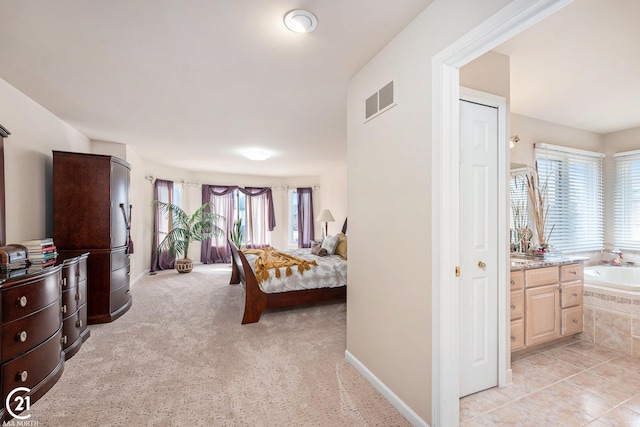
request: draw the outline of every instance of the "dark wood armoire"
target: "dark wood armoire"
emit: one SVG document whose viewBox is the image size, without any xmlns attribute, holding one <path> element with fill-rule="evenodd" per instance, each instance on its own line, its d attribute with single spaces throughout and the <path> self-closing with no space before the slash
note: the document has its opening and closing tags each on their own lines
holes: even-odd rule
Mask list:
<svg viewBox="0 0 640 427">
<path fill-rule="evenodd" d="M 113 156 L 57 151 L 53 151 L 53 232 L 54 242 L 61 256 L 77 256 L 88 252 L 87 267 L 87 320 L 89 324 L 110 322 L 121 316 L 131 307 L 132 301 L 129 291 L 130 265 L 130 256 L 129 251 L 131 206 L 129 197 L 130 173 L 131 166 L 125 161 Z"/>
</svg>

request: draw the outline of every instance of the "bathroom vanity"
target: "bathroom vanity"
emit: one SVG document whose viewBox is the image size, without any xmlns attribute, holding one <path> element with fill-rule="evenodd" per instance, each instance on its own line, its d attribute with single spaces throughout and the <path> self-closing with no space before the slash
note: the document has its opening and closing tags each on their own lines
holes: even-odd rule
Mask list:
<svg viewBox="0 0 640 427">
<path fill-rule="evenodd" d="M 569 258 L 558 258 L 553 260 L 541 259 L 512 259 L 510 278 L 511 347 L 512 352 L 520 351 L 557 340 L 567 338 L 583 331 L 583 264 L 581 260 Z"/>
</svg>

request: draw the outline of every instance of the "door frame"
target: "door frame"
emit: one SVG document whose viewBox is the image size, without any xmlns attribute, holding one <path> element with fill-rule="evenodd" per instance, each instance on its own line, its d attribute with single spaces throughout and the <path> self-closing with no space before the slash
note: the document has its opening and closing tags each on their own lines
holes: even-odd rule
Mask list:
<svg viewBox="0 0 640 427">
<path fill-rule="evenodd" d="M 432 325 L 432 408 L 431 421 L 434 426 L 459 425 L 459 397 L 458 339 L 459 329 L 458 290 L 455 269 L 459 259 L 459 98 L 459 68 L 475 59 L 572 2 L 574 0 L 514 0 L 487 20 L 432 58 L 432 144 L 431 148 L 432 190 L 432 222 L 431 226 L 432 246 Z M 506 176 L 500 176 L 499 180 L 506 180 Z"/>
<path fill-rule="evenodd" d="M 498 265 L 497 269 L 498 291 L 497 305 L 498 309 L 497 323 L 498 347 L 498 375 L 497 382 L 499 387 L 504 387 L 511 382 L 511 372 L 509 368 L 510 358 L 507 343 L 507 328 L 508 322 L 507 311 L 507 287 L 500 284 L 507 284 L 507 256 L 508 252 L 507 239 L 508 218 L 507 199 L 509 180 L 501 178 L 506 176 L 508 160 L 507 140 L 507 103 L 504 97 L 487 93 L 464 87 L 459 87 L 459 99 L 491 107 L 497 108 L 498 115 L 497 134 L 498 144 L 497 157 L 498 175 L 495 183 L 498 193 L 498 239 L 499 244 L 497 250 Z M 459 287 L 460 278 L 456 278 L 456 287 Z"/>
</svg>

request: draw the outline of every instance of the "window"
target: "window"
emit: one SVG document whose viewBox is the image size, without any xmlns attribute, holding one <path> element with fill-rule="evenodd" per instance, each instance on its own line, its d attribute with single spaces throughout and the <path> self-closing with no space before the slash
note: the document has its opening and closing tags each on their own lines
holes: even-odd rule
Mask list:
<svg viewBox="0 0 640 427">
<path fill-rule="evenodd" d="M 616 182 L 614 200 L 615 219 L 614 232 L 614 237 L 615 245 L 621 249 L 640 249 L 640 151 L 614 154 L 616 175 Z"/>
<path fill-rule="evenodd" d="M 289 198 L 289 214 L 288 241 L 290 245 L 298 245 L 298 195 L 296 190 L 289 190 L 288 194 Z"/>
<path fill-rule="evenodd" d="M 536 144 L 535 152 L 537 167 L 541 185 L 547 185 L 547 198 L 549 203 L 548 222 L 548 230 L 553 227 L 549 241 L 555 250 L 563 252 L 572 252 L 594 250 L 602 250 L 604 246 L 604 224 L 602 162 L 603 154 L 544 144 Z"/>
</svg>

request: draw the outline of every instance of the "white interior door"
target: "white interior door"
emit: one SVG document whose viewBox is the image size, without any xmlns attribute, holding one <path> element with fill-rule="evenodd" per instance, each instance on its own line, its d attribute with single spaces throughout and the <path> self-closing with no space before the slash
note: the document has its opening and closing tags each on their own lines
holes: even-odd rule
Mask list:
<svg viewBox="0 0 640 427">
<path fill-rule="evenodd" d="M 498 133 L 498 108 L 460 100 L 460 256 L 461 268 L 459 293 L 460 297 L 460 397 L 498 385 L 498 248 L 500 243 L 498 239 Z"/>
</svg>

